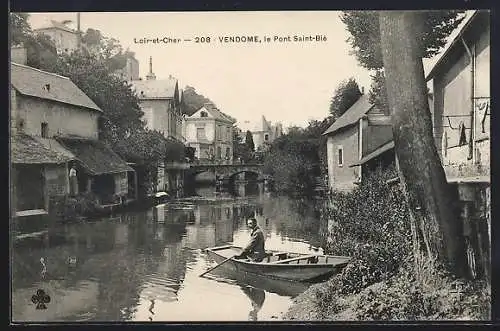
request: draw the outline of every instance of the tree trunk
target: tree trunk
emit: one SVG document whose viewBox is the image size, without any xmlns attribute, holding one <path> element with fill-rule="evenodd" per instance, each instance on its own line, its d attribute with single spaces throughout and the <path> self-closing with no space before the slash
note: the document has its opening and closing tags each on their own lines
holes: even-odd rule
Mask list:
<svg viewBox="0 0 500 331">
<path fill-rule="evenodd" d="M 410 208 L 414 246 L 416 254 L 416 267 L 442 265 L 457 276 L 463 276 L 465 268 L 465 253 L 460 219 L 457 213 L 457 202 L 456 193 L 447 182 L 434 141 L 420 46 L 416 37 L 423 21 L 418 12 L 391 11 L 380 13 L 380 22 L 381 44 L 387 91 L 388 104 L 392 115 L 393 134 L 395 145 L 395 149 L 399 164 L 401 182 L 404 186 L 408 204 Z"/>
</svg>

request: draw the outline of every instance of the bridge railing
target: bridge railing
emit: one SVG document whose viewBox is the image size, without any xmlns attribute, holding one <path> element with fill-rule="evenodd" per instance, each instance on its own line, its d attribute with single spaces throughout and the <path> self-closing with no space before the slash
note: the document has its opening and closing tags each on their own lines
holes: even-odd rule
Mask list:
<svg viewBox="0 0 500 331">
<path fill-rule="evenodd" d="M 257 166 L 261 166 L 262 164 L 255 161 L 246 162 L 237 160 L 195 160 L 190 164 L 193 166 L 217 166 L 228 165 L 237 166 L 244 165 L 253 166 L 251 165 Z"/>
</svg>

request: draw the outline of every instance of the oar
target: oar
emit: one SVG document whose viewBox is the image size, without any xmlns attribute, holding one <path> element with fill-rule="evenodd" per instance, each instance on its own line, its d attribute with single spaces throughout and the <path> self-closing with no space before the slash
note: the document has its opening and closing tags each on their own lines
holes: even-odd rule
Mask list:
<svg viewBox="0 0 500 331">
<path fill-rule="evenodd" d="M 212 268 L 211 268 L 199 275 L 199 277 L 201 277 L 217 268 L 230 260 L 236 256 L 236 255 L 233 256 L 228 258 L 223 261 L 217 265 Z"/>
</svg>

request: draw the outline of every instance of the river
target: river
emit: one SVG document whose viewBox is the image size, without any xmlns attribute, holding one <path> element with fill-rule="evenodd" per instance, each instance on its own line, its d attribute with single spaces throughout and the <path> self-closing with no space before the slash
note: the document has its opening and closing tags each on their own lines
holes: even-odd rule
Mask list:
<svg viewBox="0 0 500 331">
<path fill-rule="evenodd" d="M 311 252 L 312 246 L 319 246 L 319 216 L 310 203 L 265 193 L 257 184 L 239 185 L 232 196 L 225 195 L 223 199 L 216 196 L 213 187 L 201 188 L 197 193 L 210 199 L 192 201 L 174 205 L 159 205 L 147 210 L 126 212 L 110 217 L 78 223 L 53 226 L 44 238 L 37 240 L 29 239 L 17 243 L 12 251 L 12 318 L 13 322 L 32 321 L 242 321 L 250 320 L 269 321 L 278 320 L 291 304 L 293 298 L 306 289 L 305 285 L 271 282 L 255 278 L 238 279 L 215 271 L 204 277 L 198 276 L 215 263 L 206 258 L 203 248 L 230 243 L 244 245 L 250 237 L 245 218 L 255 216 L 266 237 L 266 248 L 304 253 Z M 31 297 L 41 288 L 51 297 L 45 309 L 36 309 Z"/>
</svg>

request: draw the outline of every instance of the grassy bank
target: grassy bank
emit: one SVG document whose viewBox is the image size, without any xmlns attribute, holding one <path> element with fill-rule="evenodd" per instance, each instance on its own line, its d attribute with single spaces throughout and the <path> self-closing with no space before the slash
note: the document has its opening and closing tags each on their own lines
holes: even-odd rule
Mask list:
<svg viewBox="0 0 500 331">
<path fill-rule="evenodd" d="M 403 193 L 398 185 L 388 185 L 386 180 L 395 176 L 393 171 L 377 171 L 364 181 L 362 186 L 349 193 L 334 192 L 329 205 L 323 212 L 323 217 L 328 220 L 328 229 L 325 244 L 325 251 L 330 254 L 351 256 L 352 260 L 342 271 L 326 282 L 314 285 L 295 299 L 295 303 L 283 318 L 289 320 L 437 320 L 488 320 L 490 316 L 490 285 L 483 281 L 458 279 L 438 268 L 419 268 L 419 274 L 415 275 L 408 212 L 403 197 Z"/>
</svg>

